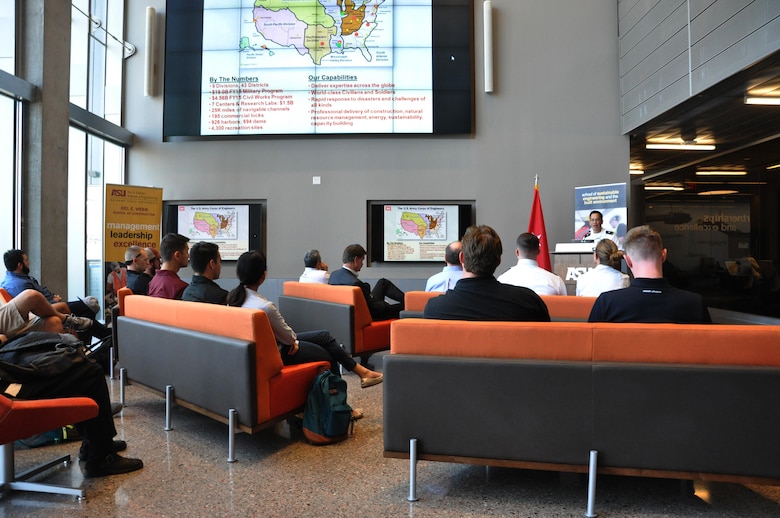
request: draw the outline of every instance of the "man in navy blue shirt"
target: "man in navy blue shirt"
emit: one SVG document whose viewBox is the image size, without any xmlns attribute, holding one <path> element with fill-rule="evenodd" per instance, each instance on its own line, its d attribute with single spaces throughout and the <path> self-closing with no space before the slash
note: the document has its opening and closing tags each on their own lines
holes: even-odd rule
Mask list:
<svg viewBox="0 0 780 518">
<path fill-rule="evenodd" d="M 666 259 L 666 250 L 663 246 L 660 234 L 647 225 L 633 228 L 626 235 L 624 243 L 624 257 L 634 277 L 629 287 L 602 293 L 595 302 L 589 317 L 589 322 L 689 323 L 711 323 L 710 314 L 700 295 L 673 287 L 663 277 L 663 264 Z"/>
</svg>

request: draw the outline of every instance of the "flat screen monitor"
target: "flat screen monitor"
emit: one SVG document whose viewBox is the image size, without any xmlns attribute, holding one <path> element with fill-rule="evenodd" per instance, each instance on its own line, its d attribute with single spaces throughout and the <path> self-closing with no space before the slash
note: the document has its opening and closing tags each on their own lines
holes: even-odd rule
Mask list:
<svg viewBox="0 0 780 518">
<path fill-rule="evenodd" d="M 368 201 L 368 253 L 371 262 L 443 262 L 446 245 L 460 239 L 467 228 L 475 223 L 475 201 Z"/>
<path fill-rule="evenodd" d="M 367 134 L 392 135 L 472 134 L 473 90 L 473 0 L 168 0 L 166 4 L 166 27 L 163 140 L 259 138 L 265 136 L 325 136 Z"/>
<path fill-rule="evenodd" d="M 219 246 L 222 261 L 234 261 L 243 253 L 249 250 L 263 251 L 263 203 L 258 201 L 164 201 L 163 220 L 164 233 L 175 232 L 190 238 L 190 246 L 198 241 L 213 242 Z"/>
</svg>

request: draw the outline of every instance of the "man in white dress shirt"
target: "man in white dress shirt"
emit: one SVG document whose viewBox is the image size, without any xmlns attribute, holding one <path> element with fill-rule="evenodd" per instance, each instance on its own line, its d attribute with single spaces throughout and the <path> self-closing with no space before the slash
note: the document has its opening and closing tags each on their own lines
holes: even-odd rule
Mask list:
<svg viewBox="0 0 780 518">
<path fill-rule="evenodd" d="M 453 288 L 463 275 L 463 271 L 459 258 L 462 246 L 458 240 L 447 245 L 445 252 L 445 261 L 446 265 L 442 271 L 430 277 L 427 282 L 425 292 L 444 292 Z"/>
<path fill-rule="evenodd" d="M 328 284 L 329 276 L 328 269 L 328 265 L 322 261 L 320 252 L 315 249 L 307 251 L 304 257 L 304 261 L 305 269 L 299 279 L 299 282 L 304 283 L 315 283 Z"/>
<path fill-rule="evenodd" d="M 596 244 L 603 239 L 609 239 L 617 244 L 618 240 L 617 235 L 612 231 L 607 230 L 603 228 L 603 216 L 601 212 L 594 210 L 589 215 L 590 230 L 583 240 L 593 241 Z"/>
<path fill-rule="evenodd" d="M 498 277 L 498 281 L 505 284 L 527 287 L 540 295 L 567 295 L 567 290 L 564 281 L 558 276 L 538 266 L 537 259 L 540 252 L 539 245 L 539 240 L 533 233 L 524 233 L 517 237 L 517 247 L 515 252 L 518 259 L 517 264 Z"/>
</svg>

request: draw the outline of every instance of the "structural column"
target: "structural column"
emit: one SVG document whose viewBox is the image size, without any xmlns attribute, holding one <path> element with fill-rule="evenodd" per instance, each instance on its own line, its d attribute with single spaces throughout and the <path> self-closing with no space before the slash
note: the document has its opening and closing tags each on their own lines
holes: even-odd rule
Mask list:
<svg viewBox="0 0 780 518">
<path fill-rule="evenodd" d="M 38 87 L 38 98 L 31 103 L 29 117 L 25 126 L 22 181 L 23 213 L 22 232 L 23 246 L 30 257 L 32 274 L 42 280 L 55 293 L 67 293 L 68 213 L 67 199 L 68 186 L 69 97 L 71 0 L 27 0 L 19 3 L 20 30 L 24 44 L 19 47 L 17 75 Z"/>
</svg>

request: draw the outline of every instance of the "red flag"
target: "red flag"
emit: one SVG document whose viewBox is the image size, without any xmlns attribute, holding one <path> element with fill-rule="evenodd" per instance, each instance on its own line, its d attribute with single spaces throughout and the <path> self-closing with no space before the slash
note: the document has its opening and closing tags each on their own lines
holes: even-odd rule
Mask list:
<svg viewBox="0 0 780 518">
<path fill-rule="evenodd" d="M 540 252 L 537 261 L 539 266 L 549 271 L 552 271 L 546 232 L 542 208 L 540 198 L 538 184 L 535 184 L 534 196 L 530 218 L 528 232 L 537 236 L 540 242 Z"/>
</svg>

